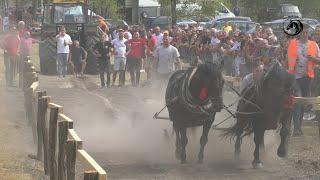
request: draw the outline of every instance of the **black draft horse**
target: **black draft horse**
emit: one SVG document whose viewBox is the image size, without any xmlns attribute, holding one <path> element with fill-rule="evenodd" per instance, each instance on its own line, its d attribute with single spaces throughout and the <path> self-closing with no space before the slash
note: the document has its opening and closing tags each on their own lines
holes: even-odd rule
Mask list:
<svg viewBox="0 0 320 180">
<path fill-rule="evenodd" d="M 239 156 L 241 143 L 243 137 L 254 133 L 254 144 L 255 142 L 254 159 L 252 163 L 254 168 L 263 168 L 262 163 L 259 157 L 259 145 L 264 145 L 264 134 L 266 130 L 276 129 L 279 122 L 281 123 L 281 131 L 280 129 L 281 142 L 278 148 L 277 155 L 280 157 L 285 157 L 287 153 L 288 143 L 291 125 L 292 109 L 285 105 L 291 104 L 294 84 L 295 81 L 294 76 L 289 74 L 281 65 L 278 61 L 273 61 L 262 77 L 255 83 L 243 90 L 241 98 L 238 104 L 236 117 L 237 117 L 236 124 L 225 132 L 226 136 L 236 137 L 235 148 L 235 157 Z"/>
<path fill-rule="evenodd" d="M 216 112 L 220 112 L 223 107 L 222 92 L 224 81 L 222 74 L 222 65 L 210 62 L 205 62 L 207 63 L 197 65 L 196 67 L 178 71 L 173 74 L 170 78 L 168 84 L 165 97 L 170 119 L 173 123 L 173 128 L 176 135 L 176 150 L 175 152 L 176 158 L 181 160 L 181 163 L 186 163 L 186 146 L 188 142 L 187 135 L 186 135 L 188 126 L 189 127 L 203 126 L 203 130 L 200 142 L 201 147 L 198 156 L 198 162 L 202 164 L 204 156 L 204 149 L 208 139 L 208 134 L 214 120 Z"/>
</svg>

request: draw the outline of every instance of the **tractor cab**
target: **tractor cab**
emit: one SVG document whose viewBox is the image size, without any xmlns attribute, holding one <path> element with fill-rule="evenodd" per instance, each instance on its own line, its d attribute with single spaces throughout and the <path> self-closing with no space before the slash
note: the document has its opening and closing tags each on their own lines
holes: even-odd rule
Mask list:
<svg viewBox="0 0 320 180">
<path fill-rule="evenodd" d="M 43 20 L 41 30 L 41 41 L 39 53 L 40 59 L 40 69 L 43 74 L 56 74 L 56 41 L 55 37 L 58 33 L 61 26 L 65 26 L 67 32 L 70 36 L 72 40 L 78 40 L 81 46 L 85 48 L 88 52 L 88 56 L 86 72 L 94 74 L 97 72 L 97 67 L 95 58 L 92 52 L 92 48 L 99 39 L 100 33 L 97 27 L 97 24 L 94 17 L 96 14 L 89 9 L 87 0 L 54 0 L 50 3 L 44 5 Z"/>
<path fill-rule="evenodd" d="M 79 0 L 75 1 L 69 0 L 53 0 L 53 2 L 49 4 L 44 5 L 44 16 L 42 26 L 43 24 L 43 32 L 46 32 L 50 34 L 42 34 L 42 36 L 46 36 L 58 33 L 60 26 L 65 26 L 69 35 L 70 35 L 72 39 L 81 41 L 81 37 L 83 33 L 84 28 L 84 24 L 87 24 L 89 20 L 87 10 L 87 5 L 85 0 Z"/>
</svg>

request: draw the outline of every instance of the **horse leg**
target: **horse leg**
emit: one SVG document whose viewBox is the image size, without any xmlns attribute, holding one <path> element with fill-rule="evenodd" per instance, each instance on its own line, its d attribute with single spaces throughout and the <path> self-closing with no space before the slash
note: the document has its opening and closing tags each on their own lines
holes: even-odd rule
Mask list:
<svg viewBox="0 0 320 180">
<path fill-rule="evenodd" d="M 243 133 L 243 129 L 239 128 L 236 133 L 236 139 L 235 146 L 235 150 L 234 154 L 236 159 L 239 158 L 241 150 L 241 146 L 242 140 L 241 136 Z"/>
<path fill-rule="evenodd" d="M 182 127 L 183 128 L 180 128 L 181 144 L 181 156 L 179 157 L 181 157 L 180 161 L 181 159 L 181 164 L 187 163 L 186 162 L 186 146 L 188 142 L 188 140 L 186 132 L 187 132 L 186 127 Z"/>
<path fill-rule="evenodd" d="M 291 125 L 291 121 L 292 115 L 291 110 L 288 109 L 287 111 L 286 109 L 282 116 L 281 121 L 282 126 L 280 131 L 281 141 L 280 145 L 279 146 L 277 151 L 277 155 L 280 157 L 286 157 L 288 148 L 288 144 Z"/>
<path fill-rule="evenodd" d="M 208 141 L 208 135 L 209 131 L 211 128 L 213 121 L 209 120 L 211 121 L 205 121 L 205 122 L 203 126 L 203 130 L 202 135 L 200 139 L 200 151 L 198 155 L 198 163 L 203 163 L 204 153 L 204 149 Z"/>
<path fill-rule="evenodd" d="M 264 168 L 263 167 L 262 162 L 260 160 L 259 153 L 259 149 L 261 142 L 263 138 L 265 129 L 257 127 L 256 125 L 254 128 L 254 138 L 255 146 L 254 155 L 254 159 L 252 163 L 253 167 L 253 168 L 258 169 Z"/>
<path fill-rule="evenodd" d="M 179 161 L 181 158 L 181 142 L 180 133 L 178 128 L 174 126 L 174 128 L 176 136 L 176 145 L 175 156 Z"/>
</svg>

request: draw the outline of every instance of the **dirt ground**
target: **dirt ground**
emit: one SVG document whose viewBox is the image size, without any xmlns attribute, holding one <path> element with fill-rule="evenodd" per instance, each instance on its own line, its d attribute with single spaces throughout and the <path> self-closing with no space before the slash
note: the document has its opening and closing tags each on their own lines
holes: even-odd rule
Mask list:
<svg viewBox="0 0 320 180">
<path fill-rule="evenodd" d="M 52 101 L 63 106 L 65 114 L 73 119 L 76 131 L 84 142 L 84 147 L 108 173 L 108 179 L 139 180 L 161 179 L 166 180 L 203 180 L 207 179 L 238 180 L 243 179 L 254 180 L 258 179 L 265 180 L 274 179 L 305 180 L 320 180 L 320 141 L 314 124 L 310 123 L 304 126 L 305 135 L 301 137 L 291 138 L 289 156 L 283 159 L 276 157 L 276 150 L 279 143 L 279 131 L 268 131 L 266 137 L 266 155 L 261 159 L 264 163 L 264 168 L 260 170 L 252 169 L 251 162 L 253 158 L 253 137 L 249 137 L 243 142 L 241 158 L 236 161 L 233 157 L 233 142 L 219 137 L 220 132 L 216 130 L 210 131 L 208 144 L 205 150 L 205 162 L 201 165 L 196 163 L 198 154 L 201 129 L 188 130 L 189 141 L 187 151 L 188 164 L 181 166 L 174 156 L 174 137 L 171 133 L 171 122 L 164 120 L 156 120 L 151 117 L 163 107 L 165 86 L 152 88 L 144 87 L 135 88 L 128 86 L 121 88 L 100 89 L 98 76 L 88 76 L 84 80 L 69 76 L 61 80 L 54 76 L 39 76 L 40 89 L 46 90 L 48 95 L 52 97 Z M 0 143 L 2 144 L 0 154 L 0 175 L 14 176 L 10 179 L 20 179 L 21 174 L 30 179 L 44 179 L 41 165 L 35 161 L 27 158 L 27 154 L 34 152 L 31 130 L 24 118 L 22 95 L 19 91 L 7 91 L 2 84 L 1 86 L 0 125 L 3 129 L 0 133 Z M 232 92 L 226 91 L 224 95 L 225 104 L 229 104 L 237 98 Z M 228 115 L 224 111 L 217 114 L 215 124 L 224 119 Z M 221 127 L 229 127 L 234 120 L 230 120 Z M 169 136 L 165 136 L 164 130 L 169 131 Z M 167 116 L 167 112 L 163 112 L 162 116 Z M 34 62 L 38 62 L 37 58 L 33 58 Z M 3 75 L 1 81 L 3 85 Z"/>
<path fill-rule="evenodd" d="M 52 96 L 53 101 L 64 106 L 65 113 L 75 121 L 75 129 L 84 141 L 84 147 L 107 171 L 109 179 L 172 179 L 176 180 L 193 179 L 247 179 L 251 180 L 262 179 L 288 179 L 292 180 L 309 179 L 320 179 L 320 140 L 317 134 L 317 129 L 310 124 L 303 127 L 306 134 L 302 137 L 292 138 L 288 158 L 283 159 L 276 157 L 276 150 L 279 144 L 279 132 L 275 131 L 267 132 L 266 141 L 266 154 L 263 158 L 264 169 L 260 170 L 252 169 L 253 137 L 248 137 L 243 144 L 240 160 L 234 160 L 233 155 L 233 142 L 219 137 L 220 131 L 212 130 L 209 135 L 209 140 L 206 150 L 205 164 L 201 165 L 196 164 L 201 128 L 189 131 L 189 142 L 187 152 L 188 163 L 181 166 L 174 156 L 174 138 L 171 134 L 171 122 L 164 120 L 156 120 L 152 118 L 154 113 L 161 109 L 164 103 L 164 87 L 158 88 L 141 87 L 135 88 L 130 86 L 100 89 L 98 76 L 89 76 L 85 79 L 80 79 L 70 76 L 62 79 L 52 76 L 40 76 L 41 89 L 46 89 L 48 94 Z M 237 98 L 232 92 L 226 91 L 224 95 L 226 104 L 230 103 Z M 216 124 L 227 116 L 226 112 L 220 112 L 216 117 Z M 226 127 L 231 126 L 233 119 L 222 125 Z M 169 136 L 164 135 L 165 129 L 169 132 Z M 162 116 L 167 116 L 167 112 L 163 112 Z"/>
<path fill-rule="evenodd" d="M 44 175 L 43 168 L 41 163 L 35 160 L 28 158 L 28 154 L 34 154 L 35 148 L 32 137 L 31 127 L 29 126 L 25 117 L 24 104 L 24 99 L 22 91 L 17 88 L 6 88 L 5 83 L 3 63 L 2 55 L 0 54 L 0 103 L 0 145 L 0 180 L 34 180 L 47 179 Z"/>
</svg>

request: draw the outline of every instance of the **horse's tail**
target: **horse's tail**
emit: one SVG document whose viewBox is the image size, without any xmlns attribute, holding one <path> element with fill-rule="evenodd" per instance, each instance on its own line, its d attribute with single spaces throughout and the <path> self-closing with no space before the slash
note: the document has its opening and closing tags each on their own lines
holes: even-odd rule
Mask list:
<svg viewBox="0 0 320 180">
<path fill-rule="evenodd" d="M 237 117 L 237 120 L 235 124 L 231 127 L 224 130 L 222 134 L 222 137 L 226 138 L 230 138 L 230 140 L 234 140 L 237 136 L 238 137 L 242 138 L 249 135 L 253 132 L 253 120 L 250 118 L 243 118 Z"/>
</svg>

